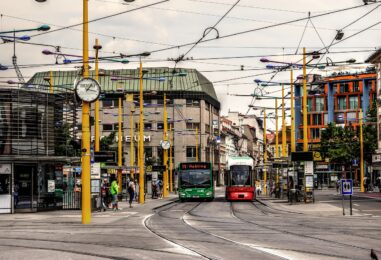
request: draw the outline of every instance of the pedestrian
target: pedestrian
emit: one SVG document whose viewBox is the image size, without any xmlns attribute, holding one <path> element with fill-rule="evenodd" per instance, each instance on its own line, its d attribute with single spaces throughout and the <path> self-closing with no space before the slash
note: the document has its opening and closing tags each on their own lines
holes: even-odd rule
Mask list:
<svg viewBox="0 0 381 260">
<path fill-rule="evenodd" d="M 153 180 L 151 183 L 152 191 L 152 199 L 156 199 L 158 195 L 156 194 L 158 194 L 157 189 L 156 181 Z"/>
<path fill-rule="evenodd" d="M 129 207 L 132 208 L 132 202 L 134 198 L 135 192 L 135 184 L 133 180 L 131 179 L 128 184 L 128 188 L 127 188 L 129 195 Z"/>
<path fill-rule="evenodd" d="M 112 209 L 115 211 L 119 210 L 118 205 L 118 186 L 117 180 L 114 174 L 113 176 L 112 174 L 111 178 L 111 182 L 110 193 L 112 196 Z"/>
<path fill-rule="evenodd" d="M 163 184 L 161 180 L 158 178 L 156 184 L 157 194 L 157 196 L 160 200 L 162 197 L 162 188 Z"/>
<path fill-rule="evenodd" d="M 107 179 L 104 179 L 102 184 L 101 191 L 101 211 L 106 211 L 108 207 L 108 199 L 109 189 L 107 181 Z"/>
<path fill-rule="evenodd" d="M 135 187 L 135 199 L 137 203 L 139 200 L 139 183 L 135 180 L 134 179 Z"/>
<path fill-rule="evenodd" d="M 16 207 L 19 202 L 19 186 L 17 182 L 14 187 L 14 206 Z"/>
</svg>

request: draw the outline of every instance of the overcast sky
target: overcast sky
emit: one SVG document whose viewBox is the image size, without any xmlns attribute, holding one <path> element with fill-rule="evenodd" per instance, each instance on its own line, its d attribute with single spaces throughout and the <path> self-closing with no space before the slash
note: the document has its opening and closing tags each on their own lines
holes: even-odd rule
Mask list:
<svg viewBox="0 0 381 260">
<path fill-rule="evenodd" d="M 290 0 L 241 0 L 216 27 L 220 38 L 216 40 L 217 32 L 213 29 L 204 39 L 215 39 L 198 45 L 184 57 L 194 60 L 186 60 L 178 63 L 176 67 L 194 68 L 200 71 L 213 82 L 222 106 L 222 114 L 227 114 L 228 110 L 246 113 L 252 101 L 252 97 L 237 97 L 233 94 L 252 94 L 257 86 L 253 81 L 257 78 L 264 80 L 289 81 L 289 72 L 271 73 L 274 71 L 265 69 L 266 64 L 259 62 L 260 57 L 271 55 L 279 55 L 270 59 L 288 62 L 295 62 L 301 59 L 300 55 L 290 56 L 289 54 L 302 53 L 302 47 L 306 47 L 308 52 L 320 50 L 331 43 L 335 36 L 337 30 L 344 28 L 344 38 L 356 34 L 341 42 L 334 41 L 329 54 L 323 57 L 322 62 L 328 57 L 334 62 L 353 58 L 362 63 L 376 49 L 380 47 L 381 37 L 381 6 L 359 20 L 357 20 L 380 4 L 363 5 L 363 0 Z M 173 67 L 175 63 L 167 59 L 175 59 L 189 50 L 191 46 L 163 51 L 156 51 L 162 49 L 196 41 L 200 39 L 207 28 L 212 26 L 238 1 L 234 0 L 171 0 L 151 7 L 123 14 L 89 24 L 89 33 L 90 51 L 97 37 L 103 47 L 101 56 L 123 53 L 134 54 L 146 51 L 153 51 L 152 55 L 144 61 L 144 66 L 150 67 L 159 66 Z M 48 0 L 44 3 L 38 3 L 34 0 L 0 0 L 0 31 L 31 28 L 44 24 L 50 25 L 52 30 L 82 22 L 82 0 Z M 75 65 L 54 66 L 55 60 L 52 56 L 45 56 L 40 52 L 44 49 L 55 50 L 51 47 L 17 44 L 16 52 L 21 70 L 26 80 L 39 71 L 73 69 Z M 61 46 L 61 53 L 82 55 L 82 25 L 71 28 L 49 33 L 31 38 L 30 42 Z M 159 2 L 161 0 L 137 0 L 131 4 L 127 4 L 122 0 L 89 0 L 89 20 Z M 0 44 L 0 64 L 12 66 L 13 44 Z M 308 17 L 310 11 L 311 18 L 289 24 L 258 30 L 229 37 L 224 36 Z M 104 63 L 100 66 L 105 69 L 118 68 L 137 68 L 138 64 L 135 58 L 128 65 Z M 17 80 L 15 71 L 11 69 L 0 72 L 0 81 Z M 334 71 L 349 69 L 347 67 L 338 67 L 327 70 L 314 70 L 313 73 L 326 75 Z M 357 6 L 361 7 L 315 18 L 314 16 L 337 10 Z M 272 94 L 280 96 L 279 87 L 268 87 L 267 92 L 279 91 Z M 255 101 L 255 105 L 272 105 L 274 101 Z M 366 65 L 356 65 L 351 68 L 357 70 L 365 69 Z M 33 36 L 38 32 L 17 34 Z M 251 109 L 250 114 L 259 114 Z M 303 72 L 299 69 L 294 76 Z M 246 58 L 228 58 L 250 56 Z M 256 76 L 263 73 L 267 75 Z"/>
</svg>

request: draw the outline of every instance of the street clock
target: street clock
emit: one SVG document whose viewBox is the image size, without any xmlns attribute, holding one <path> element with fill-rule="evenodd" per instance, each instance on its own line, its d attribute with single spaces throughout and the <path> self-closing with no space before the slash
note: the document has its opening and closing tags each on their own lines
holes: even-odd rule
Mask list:
<svg viewBox="0 0 381 260">
<path fill-rule="evenodd" d="M 99 83 L 95 80 L 91 78 L 84 78 L 77 82 L 75 89 L 76 94 L 82 101 L 91 103 L 92 102 L 96 101 L 99 97 L 101 90 Z"/>
</svg>

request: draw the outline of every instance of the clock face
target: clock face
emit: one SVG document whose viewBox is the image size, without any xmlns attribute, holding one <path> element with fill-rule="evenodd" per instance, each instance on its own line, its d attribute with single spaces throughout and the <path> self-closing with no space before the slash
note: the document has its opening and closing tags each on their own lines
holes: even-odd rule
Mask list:
<svg viewBox="0 0 381 260">
<path fill-rule="evenodd" d="M 165 150 L 166 150 L 170 148 L 170 142 L 168 141 L 161 141 L 161 147 Z"/>
<path fill-rule="evenodd" d="M 99 83 L 95 80 L 90 78 L 84 78 L 78 82 L 75 89 L 76 93 L 81 100 L 87 102 L 93 102 L 98 99 L 98 98 L 100 94 L 100 87 Z"/>
</svg>

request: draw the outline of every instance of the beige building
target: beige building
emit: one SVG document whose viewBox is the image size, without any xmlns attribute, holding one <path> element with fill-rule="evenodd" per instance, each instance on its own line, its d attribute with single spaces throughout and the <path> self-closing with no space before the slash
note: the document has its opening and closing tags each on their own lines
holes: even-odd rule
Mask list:
<svg viewBox="0 0 381 260">
<path fill-rule="evenodd" d="M 212 162 L 216 178 L 219 171 L 218 139 L 219 133 L 219 117 L 220 105 L 213 86 L 211 82 L 195 69 L 178 69 L 174 72 L 172 68 L 147 68 L 143 76 L 144 106 L 144 150 L 146 165 L 155 163 L 163 165 L 163 150 L 159 144 L 163 140 L 164 118 L 164 93 L 167 100 L 166 104 L 168 119 L 168 131 L 172 140 L 172 158 L 174 169 L 179 162 L 190 161 L 196 161 L 198 151 L 198 160 Z M 138 70 L 121 69 L 123 70 L 101 70 L 99 80 L 102 90 L 100 101 L 100 137 L 106 137 L 113 133 L 118 137 L 118 112 L 119 100 L 122 100 L 123 120 L 123 134 L 123 165 L 128 166 L 136 164 L 137 158 L 137 150 L 139 114 L 139 87 Z M 54 85 L 72 85 L 78 78 L 78 71 L 67 71 L 63 72 L 53 72 Z M 133 121 L 134 141 L 134 156 L 135 162 L 130 160 L 131 120 Z M 45 77 L 49 76 L 49 72 L 42 72 L 36 74 L 31 80 L 37 84 L 43 81 Z M 81 139 L 81 112 L 79 107 L 77 126 L 78 130 L 77 137 Z M 95 124 L 91 126 L 92 146 L 95 139 Z M 126 94 L 134 94 L 134 102 L 126 101 Z M 91 117 L 94 118 L 94 104 L 91 104 Z M 94 78 L 94 70 L 89 74 Z M 117 145 L 116 138 L 113 147 Z"/>
</svg>

